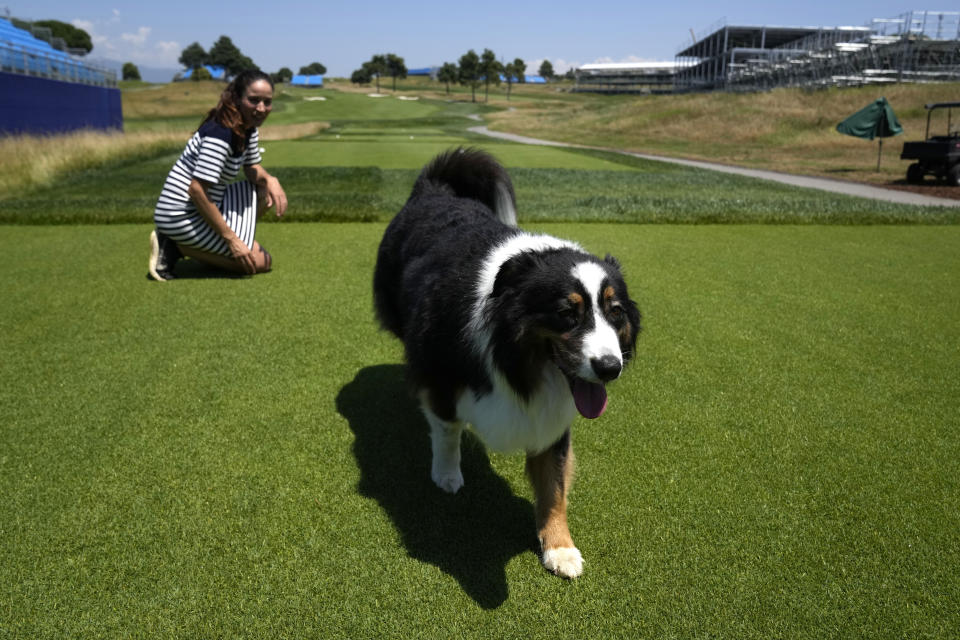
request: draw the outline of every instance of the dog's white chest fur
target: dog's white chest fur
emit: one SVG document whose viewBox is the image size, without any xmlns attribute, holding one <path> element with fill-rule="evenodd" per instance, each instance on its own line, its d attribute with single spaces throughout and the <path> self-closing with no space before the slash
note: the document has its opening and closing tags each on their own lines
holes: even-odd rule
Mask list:
<svg viewBox="0 0 960 640">
<path fill-rule="evenodd" d="M 523 451 L 534 454 L 542 452 L 559 440 L 577 414 L 567 380 L 557 367 L 551 364 L 545 367 L 542 383 L 535 393 L 526 401 L 518 396 L 499 372 L 492 371 L 493 391 L 478 398 L 469 388 L 463 392 L 457 402 L 457 418 L 469 424 L 488 447 L 499 452 Z"/>
</svg>

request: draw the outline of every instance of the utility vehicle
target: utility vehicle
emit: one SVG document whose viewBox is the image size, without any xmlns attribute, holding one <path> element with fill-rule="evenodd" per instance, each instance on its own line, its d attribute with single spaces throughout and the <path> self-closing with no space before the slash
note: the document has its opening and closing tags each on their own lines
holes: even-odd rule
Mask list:
<svg viewBox="0 0 960 640">
<path fill-rule="evenodd" d="M 960 186 L 960 123 L 954 128 L 952 121 L 952 108 L 960 108 L 960 102 L 927 103 L 927 123 L 924 141 L 905 142 L 900 159 L 912 159 L 917 161 L 909 166 L 905 177 L 910 184 L 921 184 L 927 174 L 931 174 L 953 186 Z M 946 135 L 930 136 L 931 117 L 934 111 L 947 109 L 947 124 Z"/>
</svg>

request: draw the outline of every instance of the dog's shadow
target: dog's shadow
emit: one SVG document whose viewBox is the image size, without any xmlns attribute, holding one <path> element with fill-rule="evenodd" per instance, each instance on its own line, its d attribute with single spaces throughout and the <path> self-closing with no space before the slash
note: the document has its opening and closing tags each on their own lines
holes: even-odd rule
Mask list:
<svg viewBox="0 0 960 640">
<path fill-rule="evenodd" d="M 507 599 L 506 565 L 514 556 L 537 549 L 533 509 L 530 502 L 515 496 L 509 484 L 495 473 L 481 444 L 470 434 L 464 434 L 462 446 L 462 469 L 466 485 L 455 495 L 445 494 L 430 479 L 431 459 L 430 440 L 426 421 L 404 384 L 404 368 L 399 365 L 380 365 L 361 369 L 354 379 L 341 389 L 336 399 L 337 411 L 347 419 L 355 437 L 353 448 L 361 473 L 358 489 L 361 494 L 375 499 L 390 517 L 411 557 L 434 565 L 457 580 L 466 593 L 484 608 L 496 608 Z"/>
</svg>

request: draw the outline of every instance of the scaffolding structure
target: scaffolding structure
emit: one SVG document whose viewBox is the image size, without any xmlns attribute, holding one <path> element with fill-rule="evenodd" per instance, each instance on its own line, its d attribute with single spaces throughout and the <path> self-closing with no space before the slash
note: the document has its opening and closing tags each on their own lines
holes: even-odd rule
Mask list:
<svg viewBox="0 0 960 640">
<path fill-rule="evenodd" d="M 613 94 L 634 93 L 632 94 L 672 93 L 674 89 L 674 76 L 678 67 L 685 63 L 668 61 L 664 62 L 610 63 L 586 64 L 575 70 L 575 85 L 571 91 Z"/>
<path fill-rule="evenodd" d="M 680 91 L 725 90 L 732 91 L 753 91 L 784 87 L 858 86 L 868 84 L 899 82 L 936 82 L 960 80 L 960 12 L 912 11 L 892 19 L 873 19 L 865 27 L 782 27 L 721 25 L 704 37 L 678 50 L 677 61 L 686 63 L 675 76 L 675 90 Z"/>
</svg>

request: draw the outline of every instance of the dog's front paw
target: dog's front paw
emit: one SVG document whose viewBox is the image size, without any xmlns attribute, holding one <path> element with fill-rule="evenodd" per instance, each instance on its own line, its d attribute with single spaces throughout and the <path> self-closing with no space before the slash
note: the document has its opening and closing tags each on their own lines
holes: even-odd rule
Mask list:
<svg viewBox="0 0 960 640">
<path fill-rule="evenodd" d="M 461 470 L 459 468 L 452 470 L 443 471 L 436 469 L 432 470 L 431 477 L 435 484 L 442 490 L 452 494 L 457 492 L 464 484 L 464 480 Z"/>
<path fill-rule="evenodd" d="M 558 576 L 566 578 L 574 578 L 580 576 L 583 570 L 583 559 L 579 550 L 574 547 L 559 547 L 557 548 L 547 549 L 543 551 L 542 562 L 545 568 Z"/>
</svg>

